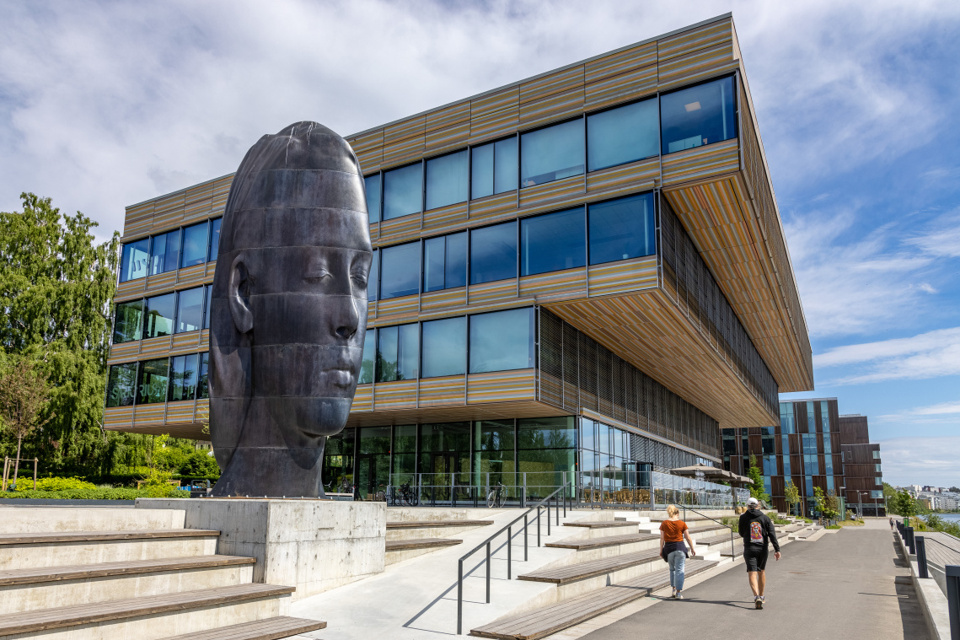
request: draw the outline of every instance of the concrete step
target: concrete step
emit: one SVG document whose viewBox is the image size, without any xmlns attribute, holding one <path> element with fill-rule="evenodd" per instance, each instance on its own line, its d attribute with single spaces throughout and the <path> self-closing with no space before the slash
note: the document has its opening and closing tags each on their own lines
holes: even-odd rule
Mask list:
<svg viewBox="0 0 960 640">
<path fill-rule="evenodd" d="M 119 600 L 103 603 L 93 603 L 43 609 L 3 616 L 0 620 L 0 637 L 26 638 L 42 632 L 44 640 L 107 640 L 121 638 L 135 638 L 139 640 L 159 640 L 173 635 L 212 630 L 222 627 L 276 617 L 280 614 L 280 598 L 288 597 L 295 588 L 262 584 L 242 584 L 232 586 Z"/>
<path fill-rule="evenodd" d="M 36 506 L 11 506 L 2 508 L 0 519 L 0 534 L 19 534 L 59 532 L 154 530 L 163 529 L 183 529 L 185 520 L 185 512 L 180 510 L 140 509 L 117 507 L 58 507 Z"/>
<path fill-rule="evenodd" d="M 670 585 L 669 569 L 662 569 L 648 574 L 602 587 L 553 605 L 502 617 L 492 623 L 470 630 L 472 636 L 510 640 L 537 640 L 586 621 L 648 595 Z M 685 574 L 688 578 L 711 568 L 717 563 L 691 560 L 686 563 Z"/>
<path fill-rule="evenodd" d="M 424 538 L 411 540 L 388 540 L 386 543 L 385 564 L 389 565 L 451 546 L 462 544 L 463 540 L 450 538 Z"/>
<path fill-rule="evenodd" d="M 549 600 L 555 602 L 560 602 L 607 585 L 633 579 L 652 572 L 665 565 L 659 555 L 659 549 L 645 551 L 606 558 L 559 567 L 549 567 L 518 576 L 520 580 L 551 583 L 558 587 Z"/>
<path fill-rule="evenodd" d="M 456 520 L 407 521 L 399 522 L 386 522 L 386 537 L 387 541 L 398 540 L 408 540 L 426 538 L 435 538 L 458 535 L 475 529 L 493 524 L 493 520 L 473 520 L 462 519 Z"/>
<path fill-rule="evenodd" d="M 196 632 L 163 639 L 165 640 L 276 640 L 321 629 L 326 628 L 327 622 L 284 616 L 279 616 L 257 621 L 223 627 L 213 630 Z"/>
<path fill-rule="evenodd" d="M 22 569 L 0 572 L 0 589 L 5 595 L 0 601 L 0 616 L 49 608 L 151 596 L 191 590 L 209 589 L 252 582 L 253 558 L 211 555 L 204 556 L 55 567 Z"/>
<path fill-rule="evenodd" d="M 607 547 L 618 547 L 629 544 L 652 541 L 659 543 L 660 536 L 655 534 L 650 534 L 630 533 L 632 534 L 586 539 L 568 540 L 546 543 L 546 547 L 551 547 L 569 549 L 573 549 L 577 551 L 583 551 Z"/>
<path fill-rule="evenodd" d="M 219 532 L 207 530 L 167 529 L 169 530 L 114 531 L 54 533 L 8 534 L 0 535 L 0 571 L 27 568 L 51 567 L 166 558 L 175 558 L 215 554 Z"/>
</svg>

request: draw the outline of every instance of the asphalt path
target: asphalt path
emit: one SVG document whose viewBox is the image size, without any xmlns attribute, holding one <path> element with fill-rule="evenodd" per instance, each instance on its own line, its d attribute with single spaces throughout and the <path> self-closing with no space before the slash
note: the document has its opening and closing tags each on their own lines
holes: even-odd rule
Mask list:
<svg viewBox="0 0 960 640">
<path fill-rule="evenodd" d="M 864 527 L 850 528 L 826 534 L 815 542 L 798 541 L 784 546 L 781 561 L 774 561 L 772 547 L 767 567 L 766 603 L 763 610 L 756 610 L 743 563 L 703 583 L 684 589 L 684 600 L 663 599 L 656 605 L 582 637 L 591 640 L 610 640 L 646 638 L 692 639 L 735 638 L 794 639 L 900 639 L 921 640 L 930 636 L 909 577 L 909 569 L 898 556 L 893 535 L 886 520 L 868 520 Z"/>
</svg>

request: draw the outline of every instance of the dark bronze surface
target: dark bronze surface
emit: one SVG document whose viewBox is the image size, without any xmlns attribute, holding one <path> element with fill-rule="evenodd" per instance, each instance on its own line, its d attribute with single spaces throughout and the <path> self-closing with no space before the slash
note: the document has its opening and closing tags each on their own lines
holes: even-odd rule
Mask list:
<svg viewBox="0 0 960 640">
<path fill-rule="evenodd" d="M 346 140 L 318 123 L 300 122 L 260 139 L 247 153 L 234 178 L 224 214 L 212 294 L 210 345 L 210 429 L 214 452 L 223 473 L 213 490 L 215 496 L 322 496 L 321 468 L 326 437 L 342 431 L 350 410 L 360 370 L 367 315 L 367 282 L 372 256 L 363 180 L 356 157 Z"/>
</svg>

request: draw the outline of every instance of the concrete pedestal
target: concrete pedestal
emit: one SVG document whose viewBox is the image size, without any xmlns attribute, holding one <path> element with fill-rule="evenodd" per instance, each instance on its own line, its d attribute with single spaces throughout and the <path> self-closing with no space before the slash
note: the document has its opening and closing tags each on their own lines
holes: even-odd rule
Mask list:
<svg viewBox="0 0 960 640">
<path fill-rule="evenodd" d="M 185 511 L 185 527 L 190 528 L 219 530 L 221 534 L 217 546 L 218 554 L 255 557 L 254 582 L 297 587 L 292 599 L 305 598 L 383 571 L 385 555 L 386 505 L 381 502 L 341 502 L 311 499 L 251 499 L 247 498 L 151 499 L 136 500 L 137 509 L 174 509 Z"/>
</svg>

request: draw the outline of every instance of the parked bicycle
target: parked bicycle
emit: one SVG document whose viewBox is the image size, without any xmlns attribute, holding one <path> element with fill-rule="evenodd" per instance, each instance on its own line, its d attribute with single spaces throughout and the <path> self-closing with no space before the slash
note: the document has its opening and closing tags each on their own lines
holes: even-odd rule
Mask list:
<svg viewBox="0 0 960 640">
<path fill-rule="evenodd" d="M 410 482 L 407 482 L 400 485 L 392 491 L 393 505 L 396 506 L 417 506 L 419 502 L 419 497 L 418 492 L 413 489 Z"/>
<path fill-rule="evenodd" d="M 487 494 L 486 503 L 488 508 L 500 508 L 504 506 L 506 495 L 506 488 L 502 482 L 498 482 L 498 485 Z"/>
</svg>

